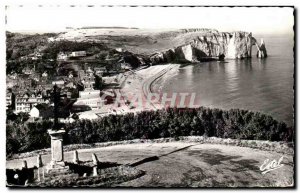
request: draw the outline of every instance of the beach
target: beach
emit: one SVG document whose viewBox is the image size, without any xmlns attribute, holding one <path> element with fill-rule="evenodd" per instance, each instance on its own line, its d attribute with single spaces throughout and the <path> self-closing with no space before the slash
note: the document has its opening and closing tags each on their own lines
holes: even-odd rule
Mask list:
<svg viewBox="0 0 300 193">
<path fill-rule="evenodd" d="M 179 68 L 179 64 L 168 64 L 166 65 L 159 65 L 151 66 L 147 68 L 144 68 L 140 70 L 127 72 L 124 76 L 126 77 L 119 92 L 122 96 L 131 96 L 133 95 L 137 97 L 137 101 L 138 100 L 144 101 L 142 105 L 136 105 L 132 108 L 128 103 L 126 106 L 128 112 L 137 112 L 145 110 L 152 110 L 164 108 L 157 102 L 147 101 L 150 103 L 146 103 L 147 99 L 149 95 L 154 93 L 159 94 L 152 88 L 157 80 L 164 76 L 169 76 L 168 72 L 175 69 L 175 70 Z M 124 107 L 125 101 L 121 109 L 125 109 Z M 130 101 L 133 102 L 135 101 Z"/>
</svg>

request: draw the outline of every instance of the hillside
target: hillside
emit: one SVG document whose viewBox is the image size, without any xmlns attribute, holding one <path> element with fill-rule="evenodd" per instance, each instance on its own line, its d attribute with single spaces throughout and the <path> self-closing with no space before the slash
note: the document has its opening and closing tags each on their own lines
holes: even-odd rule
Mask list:
<svg viewBox="0 0 300 193">
<path fill-rule="evenodd" d="M 72 41 L 93 41 L 105 43 L 109 48 L 121 48 L 137 54 L 149 56 L 152 63 L 156 63 L 180 61 L 196 62 L 206 58 L 228 58 L 232 59 L 237 58 L 244 58 L 251 57 L 251 48 L 255 41 L 251 33 L 245 32 L 218 32 L 217 30 L 209 29 L 164 29 L 160 30 L 148 29 L 113 29 L 111 28 L 107 29 L 75 29 L 59 35 L 56 40 L 66 39 Z"/>
<path fill-rule="evenodd" d="M 107 43 L 110 47 L 121 47 L 129 51 L 139 54 L 151 54 L 171 48 L 180 46 L 189 43 L 193 39 L 200 35 L 206 35 L 214 31 L 207 29 L 201 29 L 197 30 L 195 29 L 189 32 L 186 30 L 181 30 L 163 29 L 159 30 L 149 29 L 121 29 L 117 28 L 101 29 L 96 28 L 94 29 L 76 29 L 63 34 L 59 35 L 57 39 L 63 39 L 81 41 L 98 41 Z"/>
<path fill-rule="evenodd" d="M 9 72 L 19 68 L 19 66 L 28 66 L 28 60 L 25 65 L 18 59 L 23 58 L 35 53 L 41 53 L 43 56 L 41 63 L 50 63 L 46 59 L 55 60 L 58 53 L 61 52 L 85 50 L 97 59 L 100 63 L 104 63 L 109 60 L 114 62 L 125 61 L 135 67 L 146 64 L 200 62 L 204 61 L 243 58 L 251 58 L 252 46 L 256 41 L 249 32 L 221 32 L 211 29 L 149 29 L 115 28 L 82 28 L 80 29 L 71 29 L 66 32 L 55 34 L 38 34 L 30 35 L 16 34 L 7 32 L 7 61 L 8 59 L 7 71 Z M 29 64 L 33 62 L 29 61 Z"/>
</svg>

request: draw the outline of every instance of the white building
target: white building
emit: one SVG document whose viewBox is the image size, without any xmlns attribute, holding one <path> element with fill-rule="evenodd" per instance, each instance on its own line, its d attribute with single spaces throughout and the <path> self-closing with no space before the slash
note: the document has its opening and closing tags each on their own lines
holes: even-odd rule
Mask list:
<svg viewBox="0 0 300 193">
<path fill-rule="evenodd" d="M 66 83 L 65 82 L 64 80 L 54 80 L 53 82 L 52 80 L 52 85 L 62 86 Z"/>
<path fill-rule="evenodd" d="M 57 56 L 57 60 L 60 60 L 64 61 L 68 60 L 68 55 L 66 53 L 60 52 Z"/>
<path fill-rule="evenodd" d="M 92 109 L 90 110 L 95 110 L 99 109 L 104 105 L 104 101 L 101 101 L 103 100 L 99 97 L 100 98 L 78 98 L 78 99 L 74 104 L 74 106 L 79 105 L 85 105 L 90 107 Z"/>
<path fill-rule="evenodd" d="M 15 103 L 15 111 L 16 113 L 25 112 L 29 113 L 33 107 L 37 105 L 37 104 L 48 103 L 50 102 L 48 100 L 44 100 L 41 93 L 37 94 L 34 93 L 30 95 L 28 94 L 20 94 L 16 96 Z"/>
<path fill-rule="evenodd" d="M 30 110 L 29 115 L 31 116 L 29 117 L 35 118 L 39 118 L 40 116 L 40 110 L 38 108 L 34 107 Z"/>
<path fill-rule="evenodd" d="M 97 116 L 97 114 L 93 112 L 87 111 L 89 112 L 84 112 L 80 114 L 79 115 L 79 119 L 87 119 L 91 120 L 99 118 L 99 116 Z"/>
<path fill-rule="evenodd" d="M 48 73 L 45 71 L 42 75 L 42 77 L 48 77 Z"/>
<path fill-rule="evenodd" d="M 99 98 L 100 96 L 100 90 L 97 90 L 87 89 L 83 91 L 79 91 L 79 97 L 82 98 Z"/>
<path fill-rule="evenodd" d="M 121 48 L 116 48 L 115 50 L 119 52 L 123 52 L 123 49 Z"/>
<path fill-rule="evenodd" d="M 6 109 L 13 104 L 13 93 L 7 91 L 6 94 Z"/>
<path fill-rule="evenodd" d="M 86 51 L 75 51 L 71 53 L 71 57 L 82 57 L 86 56 Z"/>
<path fill-rule="evenodd" d="M 23 94 L 25 95 L 17 95 L 16 98 L 15 107 L 15 111 L 16 113 L 25 112 L 29 112 L 31 108 L 31 104 L 28 102 L 29 98 L 29 95 L 27 94 Z"/>
<path fill-rule="evenodd" d="M 94 90 L 90 89 L 88 90 L 80 91 L 79 93 L 79 97 L 75 103 L 74 102 L 74 106 L 78 105 L 79 106 L 86 105 L 84 106 L 89 106 L 92 110 L 96 110 L 101 108 L 105 103 L 105 100 L 102 100 L 100 97 L 100 90 Z"/>
</svg>

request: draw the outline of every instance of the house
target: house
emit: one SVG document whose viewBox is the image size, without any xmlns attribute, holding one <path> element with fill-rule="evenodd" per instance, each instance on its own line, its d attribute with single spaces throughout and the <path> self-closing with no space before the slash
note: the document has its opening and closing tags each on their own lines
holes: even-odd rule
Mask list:
<svg viewBox="0 0 300 193">
<path fill-rule="evenodd" d="M 115 50 L 118 52 L 123 52 L 123 49 L 121 48 L 116 48 Z"/>
<path fill-rule="evenodd" d="M 71 53 L 70 56 L 73 57 L 85 57 L 86 55 L 86 51 L 75 51 Z"/>
<path fill-rule="evenodd" d="M 31 109 L 31 104 L 27 101 L 29 100 L 29 96 L 26 92 L 25 94 L 20 94 L 16 95 L 15 110 L 16 113 L 25 112 L 29 112 Z"/>
<path fill-rule="evenodd" d="M 97 76 L 102 77 L 105 72 L 107 71 L 106 67 L 98 67 L 94 68 L 94 71 Z"/>
<path fill-rule="evenodd" d="M 65 86 L 62 90 L 61 88 L 60 94 L 63 96 L 65 96 L 65 98 L 71 99 L 72 95 L 72 93 L 71 89 L 70 89 L 66 87 Z"/>
<path fill-rule="evenodd" d="M 33 73 L 30 75 L 28 76 L 33 80 L 37 82 L 39 82 L 40 78 L 39 74 Z"/>
<path fill-rule="evenodd" d="M 91 110 L 95 110 L 99 109 L 104 105 L 104 101 L 99 97 L 100 98 L 78 98 L 76 102 L 75 102 L 73 106 L 87 106 L 91 108 Z"/>
<path fill-rule="evenodd" d="M 17 79 L 18 75 L 15 71 L 14 73 L 10 74 L 9 77 L 10 78 L 14 80 Z"/>
<path fill-rule="evenodd" d="M 48 73 L 45 71 L 44 73 L 43 71 L 42 77 L 48 77 Z"/>
<path fill-rule="evenodd" d="M 38 57 L 36 56 L 32 56 L 31 59 L 34 60 L 38 60 Z"/>
<path fill-rule="evenodd" d="M 66 83 L 65 82 L 64 80 L 54 80 L 56 81 L 52 81 L 52 85 L 62 86 Z"/>
<path fill-rule="evenodd" d="M 51 110 L 48 105 L 44 105 L 38 104 L 40 105 L 37 105 L 31 109 L 29 113 L 30 117 L 34 119 L 34 120 L 37 119 L 45 117 L 48 113 L 49 117 L 51 113 L 50 110 Z"/>
<path fill-rule="evenodd" d="M 16 84 L 17 86 L 18 81 L 16 79 L 12 79 L 8 77 L 6 79 L 6 86 L 7 88 L 11 88 L 15 86 Z"/>
<path fill-rule="evenodd" d="M 65 82 L 65 77 L 61 76 L 57 76 L 57 78 L 56 76 L 52 82 L 52 85 L 56 85 L 60 87 L 64 86 Z"/>
<path fill-rule="evenodd" d="M 10 108 L 10 107 L 14 108 L 14 106 L 15 98 L 14 93 L 10 92 L 12 91 L 7 91 L 6 94 L 6 109 Z"/>
<path fill-rule="evenodd" d="M 79 91 L 79 97 L 82 98 L 99 98 L 100 96 L 100 90 L 94 90 L 93 89 L 89 90 Z"/>
<path fill-rule="evenodd" d="M 28 56 L 21 56 L 20 59 L 21 61 L 28 60 Z"/>
<path fill-rule="evenodd" d="M 20 89 L 26 89 L 31 87 L 32 85 L 33 80 L 30 78 L 28 78 L 28 75 L 22 75 L 21 77 L 21 74 L 17 80 L 16 78 L 16 86 Z"/>
<path fill-rule="evenodd" d="M 81 81 L 84 87 L 84 89 L 93 89 L 94 87 L 95 81 L 95 77 L 93 76 L 85 76 L 81 79 L 83 80 Z"/>
<path fill-rule="evenodd" d="M 32 69 L 26 68 L 25 68 L 22 70 L 23 74 L 30 75 L 33 73 Z"/>
<path fill-rule="evenodd" d="M 86 76 L 93 76 L 94 72 L 89 66 L 88 69 L 86 71 Z"/>
<path fill-rule="evenodd" d="M 48 37 L 48 42 L 52 42 L 56 40 L 52 37 L 50 37 L 49 39 Z"/>
<path fill-rule="evenodd" d="M 59 54 L 58 52 L 57 59 L 57 60 L 64 61 L 68 60 L 68 54 L 64 53 L 65 52 L 60 52 Z"/>
<path fill-rule="evenodd" d="M 74 82 L 70 81 L 71 82 L 66 83 L 65 87 L 68 88 L 72 88 L 76 89 L 76 84 L 75 86 Z"/>
<path fill-rule="evenodd" d="M 15 111 L 16 113 L 25 112 L 29 113 L 31 109 L 35 106 L 39 104 L 45 104 L 49 103 L 49 100 L 45 100 L 42 96 L 42 93 L 40 92 L 27 92 L 23 93 L 20 93 L 16 95 L 15 100 Z"/>
<path fill-rule="evenodd" d="M 68 78 L 73 78 L 74 77 L 73 73 L 69 73 Z"/>
<path fill-rule="evenodd" d="M 91 120 L 99 118 L 99 116 L 97 116 L 97 114 L 93 112 L 87 111 L 88 112 L 84 112 L 80 114 L 79 115 L 79 119 L 86 119 Z"/>
<path fill-rule="evenodd" d="M 107 70 L 106 67 L 95 67 L 94 70 L 95 72 L 99 71 L 103 71 L 103 72 Z"/>
<path fill-rule="evenodd" d="M 126 63 L 121 63 L 121 69 L 126 70 L 131 70 L 132 68 L 130 64 Z"/>
<path fill-rule="evenodd" d="M 96 110 L 101 108 L 105 103 L 105 99 L 104 101 L 100 96 L 100 90 L 95 90 L 89 89 L 91 90 L 87 90 L 81 91 L 79 93 L 79 97 L 75 103 L 74 103 L 73 107 L 79 106 L 84 107 L 88 107 L 92 110 Z"/>
<path fill-rule="evenodd" d="M 50 119 L 50 120 L 54 118 L 54 111 L 53 106 L 50 106 L 46 104 L 38 104 L 30 110 L 29 114 L 31 119 L 34 121 L 38 119 Z M 59 113 L 58 118 L 60 119 L 64 119 L 70 116 L 68 110 L 63 107 L 60 108 L 59 109 Z"/>
<path fill-rule="evenodd" d="M 106 77 L 102 77 L 102 79 L 103 83 L 108 84 L 119 84 L 118 81 L 117 77 L 115 76 L 108 76 Z"/>
<path fill-rule="evenodd" d="M 38 52 L 34 52 L 34 53 L 29 55 L 31 58 L 31 60 L 37 60 L 41 58 L 42 56 L 42 54 Z"/>
<path fill-rule="evenodd" d="M 85 75 L 85 71 L 83 70 L 79 70 L 78 73 L 79 78 L 82 79 Z"/>
</svg>

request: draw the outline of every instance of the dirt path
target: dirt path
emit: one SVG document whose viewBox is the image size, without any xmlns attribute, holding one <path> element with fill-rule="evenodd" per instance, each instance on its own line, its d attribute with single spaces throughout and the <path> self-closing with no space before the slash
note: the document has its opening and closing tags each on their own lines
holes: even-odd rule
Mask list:
<svg viewBox="0 0 300 193">
<path fill-rule="evenodd" d="M 284 155 L 279 153 L 264 151 L 243 147 L 221 145 L 190 143 L 171 142 L 167 143 L 148 143 L 121 145 L 99 148 L 78 150 L 80 160 L 91 160 L 91 153 L 96 153 L 100 161 L 105 161 L 116 162 L 122 164 L 133 164 L 138 168 L 146 171 L 146 174 L 140 178 L 115 186 L 153 187 L 162 186 L 175 187 L 218 187 L 231 186 L 235 187 L 272 186 L 290 186 L 293 182 L 293 157 L 290 155 Z M 261 174 L 260 167 L 266 159 L 277 160 L 283 156 L 283 167 L 269 172 L 265 174 Z M 21 167 L 21 160 L 15 160 L 7 161 L 7 168 L 16 168 Z M 32 167 L 36 161 L 36 157 L 26 158 L 29 167 Z M 65 161 L 72 161 L 73 152 L 65 152 Z M 50 160 L 50 155 L 42 155 L 43 163 L 48 163 Z"/>
</svg>

